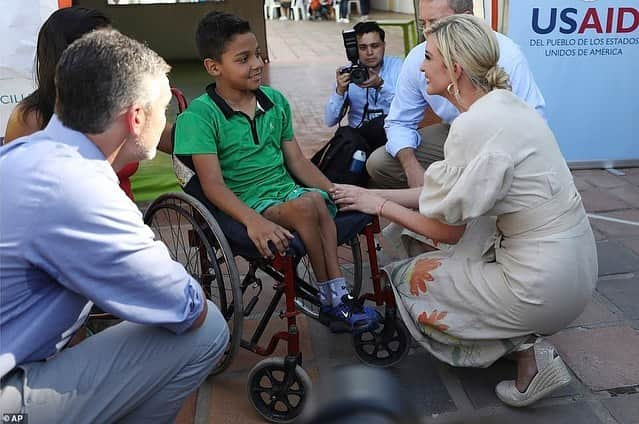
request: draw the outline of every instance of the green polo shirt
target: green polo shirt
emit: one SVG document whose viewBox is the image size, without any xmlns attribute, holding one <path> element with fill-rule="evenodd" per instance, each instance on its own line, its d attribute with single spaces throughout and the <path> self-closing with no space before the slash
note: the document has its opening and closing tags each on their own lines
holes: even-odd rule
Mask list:
<svg viewBox="0 0 639 424">
<path fill-rule="evenodd" d="M 244 113 L 232 109 L 215 91 L 215 84 L 207 86 L 207 92 L 192 101 L 186 110 L 178 116 L 175 129 L 174 155 L 217 154 L 225 183 L 241 200 L 254 209 L 263 209 L 257 206 L 264 199 L 284 198 L 298 187 L 286 169 L 281 144 L 293 139 L 292 117 L 289 104 L 281 93 L 269 87 L 263 86 L 255 92 L 257 103 L 257 109 L 253 121 Z"/>
</svg>

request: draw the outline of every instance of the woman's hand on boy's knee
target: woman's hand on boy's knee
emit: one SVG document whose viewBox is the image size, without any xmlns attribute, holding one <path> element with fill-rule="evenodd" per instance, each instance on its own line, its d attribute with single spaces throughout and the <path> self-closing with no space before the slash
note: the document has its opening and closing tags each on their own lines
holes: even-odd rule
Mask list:
<svg viewBox="0 0 639 424">
<path fill-rule="evenodd" d="M 385 199 L 366 189 L 356 186 L 350 185 L 336 184 L 334 189 L 330 193 L 334 201 L 342 211 L 361 211 L 361 212 L 373 215 L 379 214 L 381 208 L 385 202 Z"/>
<path fill-rule="evenodd" d="M 278 252 L 284 254 L 287 250 L 289 245 L 289 241 L 294 238 L 291 232 L 279 225 L 267 219 L 260 217 L 261 218 L 252 222 L 247 225 L 247 234 L 263 257 L 273 257 L 273 252 L 268 243 L 272 243 Z"/>
</svg>

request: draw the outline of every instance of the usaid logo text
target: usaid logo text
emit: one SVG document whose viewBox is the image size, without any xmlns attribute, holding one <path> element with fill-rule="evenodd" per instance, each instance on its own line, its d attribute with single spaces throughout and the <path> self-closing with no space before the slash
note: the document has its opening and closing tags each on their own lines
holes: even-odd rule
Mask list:
<svg viewBox="0 0 639 424">
<path fill-rule="evenodd" d="M 597 34 L 612 33 L 629 33 L 635 31 L 639 26 L 639 10 L 631 7 L 622 7 L 618 8 L 609 8 L 605 11 L 599 11 L 595 8 L 589 8 L 584 11 L 580 11 L 575 8 L 567 8 L 560 10 L 557 8 L 552 8 L 548 11 L 543 11 L 539 8 L 533 8 L 532 13 L 532 30 L 538 34 L 549 34 L 557 30 L 563 34 L 572 34 L 576 32 L 580 34 L 590 31 Z"/>
</svg>

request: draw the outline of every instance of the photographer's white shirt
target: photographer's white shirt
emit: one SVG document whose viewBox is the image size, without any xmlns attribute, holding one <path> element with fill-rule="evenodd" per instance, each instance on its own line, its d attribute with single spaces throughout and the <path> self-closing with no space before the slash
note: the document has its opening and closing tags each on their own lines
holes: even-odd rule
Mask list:
<svg viewBox="0 0 639 424">
<path fill-rule="evenodd" d="M 385 121 L 385 126 L 387 138 L 386 149 L 390 155 L 395 156 L 399 150 L 406 148 L 415 149 L 422 141 L 416 128 L 423 118 L 426 108 L 430 107 L 443 121 L 450 124 L 461 113 L 447 100 L 441 96 L 427 94 L 426 89 L 427 84 L 424 74 L 419 70 L 424 58 L 426 41 L 412 48 L 405 60 L 395 88 L 396 92 L 387 117 Z M 523 100 L 544 117 L 545 101 L 538 87 L 530 70 L 526 59 L 517 44 L 507 37 L 499 33 L 495 33 L 500 47 L 500 58 L 498 63 L 509 75 L 513 93 Z"/>
<path fill-rule="evenodd" d="M 329 99 L 325 107 L 325 124 L 330 127 L 336 125 L 338 122 L 340 112 L 347 97 L 350 103 L 350 108 L 348 114 L 348 125 L 355 128 L 359 126 L 362 121 L 363 114 L 368 94 L 368 108 L 369 112 L 388 114 L 393 97 L 395 96 L 396 84 L 402 68 L 402 58 L 391 56 L 384 56 L 380 71 L 380 75 L 384 82 L 381 89 L 367 88 L 362 88 L 353 83 L 349 84 L 348 89 L 343 95 L 339 95 L 336 91 L 336 82 L 333 86 L 332 94 Z"/>
</svg>

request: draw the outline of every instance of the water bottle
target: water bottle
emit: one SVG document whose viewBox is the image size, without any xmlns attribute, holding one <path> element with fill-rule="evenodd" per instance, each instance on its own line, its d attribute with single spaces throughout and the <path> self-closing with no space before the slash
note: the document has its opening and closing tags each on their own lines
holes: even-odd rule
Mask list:
<svg viewBox="0 0 639 424">
<path fill-rule="evenodd" d="M 363 172 L 366 159 L 366 154 L 363 150 L 358 150 L 353 153 L 352 160 L 349 170 L 352 173 L 358 174 Z"/>
</svg>

